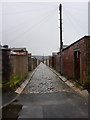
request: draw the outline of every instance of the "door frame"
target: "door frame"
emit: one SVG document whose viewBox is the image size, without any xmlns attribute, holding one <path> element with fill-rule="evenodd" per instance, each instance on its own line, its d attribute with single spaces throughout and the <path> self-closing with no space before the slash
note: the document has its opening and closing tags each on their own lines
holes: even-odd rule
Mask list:
<svg viewBox="0 0 90 120">
<path fill-rule="evenodd" d="M 80 52 L 80 49 L 76 49 L 74 50 L 74 79 L 77 80 L 79 83 L 81 79 L 81 52 Z M 79 57 L 79 61 L 78 61 L 78 57 Z M 79 55 L 79 56 L 76 55 Z M 79 71 L 79 74 L 78 74 Z M 78 63 L 78 62 L 80 62 Z M 78 65 L 79 64 L 79 66 Z M 80 70 L 78 71 L 78 70 Z M 78 68 L 77 68 L 78 67 Z"/>
</svg>

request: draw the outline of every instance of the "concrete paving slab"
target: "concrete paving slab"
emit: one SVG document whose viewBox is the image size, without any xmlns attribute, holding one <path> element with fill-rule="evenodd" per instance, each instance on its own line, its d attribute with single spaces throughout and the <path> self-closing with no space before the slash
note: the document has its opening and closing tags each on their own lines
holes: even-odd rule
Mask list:
<svg viewBox="0 0 90 120">
<path fill-rule="evenodd" d="M 23 106 L 23 107 L 19 115 L 19 116 L 18 120 L 22 118 L 43 118 L 43 110 L 41 106 Z"/>
<path fill-rule="evenodd" d="M 43 111 L 45 112 L 43 113 L 44 115 L 43 114 L 44 118 L 87 118 L 88 117 L 88 113 L 85 111 L 86 112 L 81 112 L 81 110 L 77 107 L 76 106 L 65 103 L 64 104 L 58 105 L 52 105 L 44 106 Z"/>
<path fill-rule="evenodd" d="M 43 118 L 87 118 L 88 116 L 88 103 L 85 98 L 84 98 L 81 96 L 77 94 L 72 92 L 73 93 L 69 92 L 67 93 L 65 92 L 60 92 L 56 93 L 47 93 L 43 94 L 45 93 L 39 94 L 30 94 L 26 95 L 24 94 L 20 95 L 18 100 L 17 104 L 22 104 L 24 106 L 30 106 L 35 107 L 37 108 L 38 106 L 42 108 L 43 114 Z M 27 113 L 23 111 L 24 112 L 20 114 L 27 114 Z M 39 114 L 41 114 L 40 112 Z M 31 112 L 32 114 L 32 111 Z M 35 115 L 35 112 L 34 113 Z"/>
</svg>

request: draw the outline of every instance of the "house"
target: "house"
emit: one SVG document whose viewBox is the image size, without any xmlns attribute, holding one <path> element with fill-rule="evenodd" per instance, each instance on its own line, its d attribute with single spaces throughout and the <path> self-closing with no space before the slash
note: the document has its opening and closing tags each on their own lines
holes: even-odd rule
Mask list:
<svg viewBox="0 0 90 120">
<path fill-rule="evenodd" d="M 26 48 L 11 48 L 11 54 L 24 55 L 28 54 L 27 53 L 27 52 Z"/>
</svg>

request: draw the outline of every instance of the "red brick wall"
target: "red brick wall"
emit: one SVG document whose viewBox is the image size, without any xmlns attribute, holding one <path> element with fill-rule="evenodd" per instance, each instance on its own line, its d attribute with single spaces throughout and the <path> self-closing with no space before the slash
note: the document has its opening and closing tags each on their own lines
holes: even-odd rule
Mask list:
<svg viewBox="0 0 90 120">
<path fill-rule="evenodd" d="M 88 71 L 90 71 L 89 67 L 90 61 L 89 63 L 90 58 L 89 60 L 90 47 L 90 43 L 89 45 L 90 41 L 90 37 L 86 37 L 86 36 L 82 38 L 78 41 L 77 41 L 71 45 L 67 48 L 63 50 L 63 69 L 62 67 L 63 71 L 63 75 L 68 78 L 75 79 L 75 63 L 74 63 L 75 61 L 74 56 L 74 52 L 76 51 L 80 51 L 80 79 L 77 81 L 84 86 L 87 84 L 87 79 L 89 79 L 90 81 L 90 75 Z M 56 56 L 56 70 L 59 71 L 60 71 L 60 54 Z M 87 46 L 86 44 L 87 41 Z"/>
<path fill-rule="evenodd" d="M 57 55 L 52 56 L 54 57 L 54 69 L 56 69 L 56 57 Z"/>
<path fill-rule="evenodd" d="M 88 86 L 90 89 L 90 37 L 88 37 L 86 43 L 87 54 L 86 52 L 87 57 L 86 60 L 87 58 L 86 63 L 86 67 L 87 65 L 86 70 L 86 77 Z"/>
<path fill-rule="evenodd" d="M 71 46 L 70 48 L 64 51 L 63 54 L 63 69 L 62 67 L 63 71 L 63 75 L 69 78 L 73 78 L 74 70 L 74 57 L 73 48 Z"/>
<path fill-rule="evenodd" d="M 67 49 L 63 51 L 63 72 L 64 76 L 66 76 L 68 78 L 73 78 L 74 79 L 75 78 L 74 63 L 74 52 L 78 50 L 80 51 L 80 80 L 77 82 L 80 82 L 82 85 L 85 81 L 86 77 L 86 66 L 87 68 L 86 63 L 86 58 L 87 60 L 86 53 L 86 39 L 88 38 L 84 38 L 82 39 L 71 46 Z"/>
<path fill-rule="evenodd" d="M 56 71 L 60 72 L 60 54 L 56 56 Z"/>
<path fill-rule="evenodd" d="M 52 67 L 52 57 L 50 55 L 49 62 L 49 66 Z"/>
<path fill-rule="evenodd" d="M 54 68 L 54 56 L 52 56 L 52 68 Z"/>
</svg>

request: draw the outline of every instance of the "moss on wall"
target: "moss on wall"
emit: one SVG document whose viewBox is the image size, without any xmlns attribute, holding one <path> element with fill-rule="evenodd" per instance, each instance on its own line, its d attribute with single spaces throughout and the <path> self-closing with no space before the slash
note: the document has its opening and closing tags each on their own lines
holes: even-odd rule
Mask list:
<svg viewBox="0 0 90 120">
<path fill-rule="evenodd" d="M 14 74 L 12 75 L 11 75 L 10 79 L 7 83 L 3 84 L 3 88 L 8 87 L 13 89 L 14 88 L 18 86 L 18 83 L 19 85 L 21 81 L 22 83 L 22 80 L 27 76 L 23 74 Z"/>
<path fill-rule="evenodd" d="M 0 88 L 2 88 L 2 83 L 0 83 Z"/>
<path fill-rule="evenodd" d="M 21 82 L 21 80 L 23 80 L 26 76 L 27 75 L 19 74 L 13 74 L 12 76 L 11 74 L 10 81 L 8 83 L 9 86 L 11 87 L 15 86 Z"/>
</svg>

